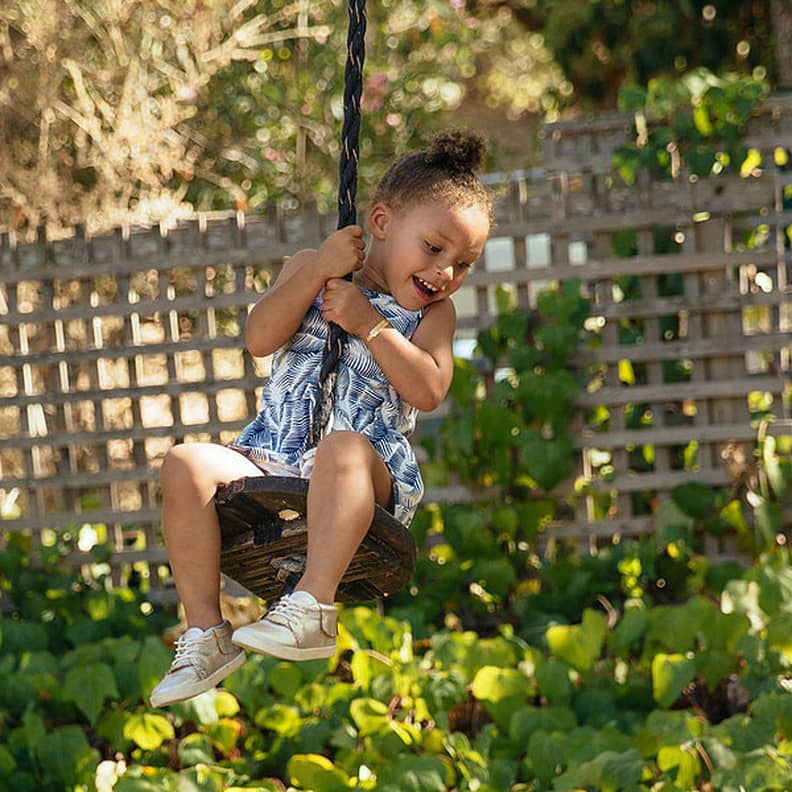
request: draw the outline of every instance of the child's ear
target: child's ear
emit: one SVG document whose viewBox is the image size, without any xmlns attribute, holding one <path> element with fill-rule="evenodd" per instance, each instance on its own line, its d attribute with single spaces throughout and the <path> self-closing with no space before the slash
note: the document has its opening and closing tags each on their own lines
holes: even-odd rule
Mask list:
<svg viewBox="0 0 792 792">
<path fill-rule="evenodd" d="M 374 205 L 369 212 L 368 223 L 370 232 L 375 239 L 382 240 L 386 239 L 391 214 L 389 207 L 385 204 L 380 202 Z"/>
</svg>

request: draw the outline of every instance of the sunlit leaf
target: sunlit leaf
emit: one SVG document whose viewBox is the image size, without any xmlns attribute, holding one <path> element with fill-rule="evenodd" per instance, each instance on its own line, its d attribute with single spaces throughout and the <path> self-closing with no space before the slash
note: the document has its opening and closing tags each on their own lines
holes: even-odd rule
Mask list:
<svg viewBox="0 0 792 792">
<path fill-rule="evenodd" d="M 600 655 L 606 632 L 604 615 L 590 609 L 586 609 L 583 614 L 582 625 L 558 625 L 550 627 L 546 633 L 548 645 L 553 654 L 564 660 L 579 671 L 587 671 Z"/>
<path fill-rule="evenodd" d="M 667 654 L 659 653 L 652 659 L 652 678 L 654 699 L 660 706 L 668 707 L 678 698 L 682 691 L 692 680 L 696 672 L 696 666 L 694 661 L 680 654 Z"/>
<path fill-rule="evenodd" d="M 141 748 L 145 750 L 153 750 L 157 748 L 166 740 L 173 739 L 175 735 L 173 727 L 166 717 L 153 713 L 143 712 L 132 714 L 124 725 L 123 732 L 125 738 L 136 743 Z"/>
<path fill-rule="evenodd" d="M 287 773 L 293 784 L 298 784 L 301 788 L 318 792 L 335 792 L 346 789 L 351 785 L 348 775 L 325 756 L 314 754 L 293 755 L 289 760 L 287 766 Z"/>
</svg>

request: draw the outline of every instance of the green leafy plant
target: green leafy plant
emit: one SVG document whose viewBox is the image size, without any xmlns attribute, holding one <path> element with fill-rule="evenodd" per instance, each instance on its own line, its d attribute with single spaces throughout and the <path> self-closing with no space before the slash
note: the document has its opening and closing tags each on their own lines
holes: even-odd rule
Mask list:
<svg viewBox="0 0 792 792">
<path fill-rule="evenodd" d="M 140 594 L 123 590 L 110 592 L 60 566 L 68 544 L 35 568 L 28 539 L 10 533 L 0 559 L 6 608 L 0 620 L 0 788 L 17 790 L 150 792 L 154 790 L 310 790 L 328 792 L 350 789 L 515 792 L 584 789 L 638 790 L 663 789 L 784 790 L 792 783 L 792 643 L 792 568 L 787 548 L 777 547 L 750 569 L 710 565 L 691 555 L 682 588 L 690 594 L 677 603 L 654 604 L 648 595 L 630 596 L 612 583 L 625 559 L 651 558 L 651 547 L 634 554 L 633 546 L 594 558 L 565 557 L 547 564 L 523 601 L 526 629 L 514 630 L 505 619 L 489 634 L 445 626 L 417 639 L 411 621 L 420 626 L 420 610 L 401 619 L 361 606 L 341 610 L 338 655 L 331 660 L 294 664 L 255 654 L 225 682 L 225 688 L 163 710 L 151 710 L 144 701 L 171 658 L 159 636 L 170 617 L 142 614 Z M 441 585 L 445 567 L 435 569 Z"/>
<path fill-rule="evenodd" d="M 651 79 L 646 87 L 625 84 L 619 92 L 619 108 L 634 113 L 634 141 L 619 148 L 614 155 L 614 166 L 626 183 L 633 184 L 639 170 L 645 169 L 656 177 L 677 177 L 683 168 L 694 176 L 716 175 L 725 171 L 747 176 L 762 163 L 759 154 L 742 143 L 745 125 L 767 94 L 770 86 L 763 80 L 735 74 L 717 76 L 705 69 L 699 69 L 680 77 Z"/>
</svg>

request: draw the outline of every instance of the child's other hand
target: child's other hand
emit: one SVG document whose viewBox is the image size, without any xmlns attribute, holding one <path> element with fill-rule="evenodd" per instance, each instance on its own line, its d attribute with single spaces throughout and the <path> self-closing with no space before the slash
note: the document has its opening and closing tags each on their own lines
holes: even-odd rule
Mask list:
<svg viewBox="0 0 792 792">
<path fill-rule="evenodd" d="M 323 318 L 326 322 L 334 322 L 349 333 L 360 336 L 367 332 L 375 324 L 377 320 L 382 318 L 354 283 L 340 278 L 327 280 L 321 306 Z"/>
<path fill-rule="evenodd" d="M 351 225 L 336 231 L 327 238 L 320 247 L 317 252 L 319 264 L 323 269 L 326 278 L 341 278 L 349 273 L 360 269 L 365 258 L 365 245 L 362 228 L 357 225 Z"/>
</svg>

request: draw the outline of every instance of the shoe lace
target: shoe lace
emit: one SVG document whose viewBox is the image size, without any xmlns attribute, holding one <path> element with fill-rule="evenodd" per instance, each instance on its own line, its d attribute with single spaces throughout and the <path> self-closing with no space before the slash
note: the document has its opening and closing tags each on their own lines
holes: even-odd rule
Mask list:
<svg viewBox="0 0 792 792">
<path fill-rule="evenodd" d="M 175 646 L 175 656 L 172 662 L 170 670 L 171 672 L 187 666 L 196 665 L 201 655 L 199 644 L 199 638 L 183 635 L 177 639 Z"/>
<path fill-rule="evenodd" d="M 294 627 L 305 615 L 305 609 L 298 603 L 286 595 L 276 602 L 266 613 L 265 618 L 275 623 L 284 625 L 290 628 Z"/>
</svg>

